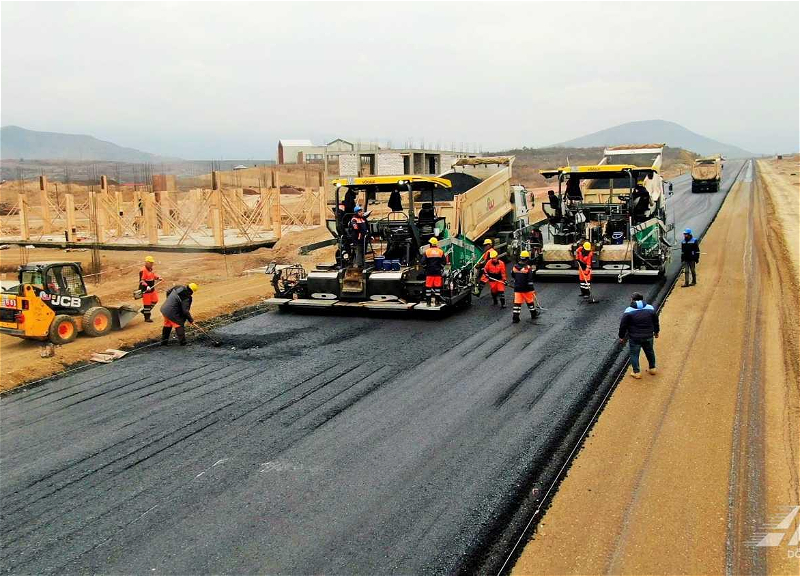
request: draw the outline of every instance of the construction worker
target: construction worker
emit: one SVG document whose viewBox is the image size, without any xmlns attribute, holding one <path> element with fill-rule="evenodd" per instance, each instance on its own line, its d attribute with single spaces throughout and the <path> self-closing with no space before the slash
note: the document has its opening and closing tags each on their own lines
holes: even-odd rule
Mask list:
<svg viewBox="0 0 800 576">
<path fill-rule="evenodd" d="M 502 309 L 506 307 L 505 294 L 505 283 L 507 279 L 506 267 L 505 263 L 499 260 L 497 251 L 492 249 L 489 253 L 489 261 L 484 265 L 482 281 L 489 284 L 491 295 L 492 295 L 493 305 L 497 305 L 499 300 Z"/>
<path fill-rule="evenodd" d="M 578 273 L 581 295 L 585 298 L 590 298 L 591 294 L 592 264 L 593 248 L 590 242 L 586 241 L 575 251 L 575 257 L 578 267 Z"/>
<path fill-rule="evenodd" d="M 681 244 L 681 260 L 684 273 L 684 283 L 681 287 L 696 286 L 696 264 L 699 263 L 700 252 L 698 240 L 693 237 L 691 228 L 684 229 L 684 238 Z M 689 280 L 691 273 L 691 284 Z"/>
<path fill-rule="evenodd" d="M 658 316 L 653 306 L 644 302 L 644 296 L 637 292 L 632 294 L 630 306 L 626 308 L 621 318 L 619 330 L 619 342 L 624 345 L 627 339 L 629 343 L 630 360 L 633 372 L 632 377 L 636 379 L 641 379 L 641 373 L 639 359 L 640 351 L 644 350 L 649 366 L 648 372 L 652 375 L 657 374 L 656 359 L 654 349 L 654 339 L 659 337 L 660 328 Z"/>
<path fill-rule="evenodd" d="M 488 238 L 483 241 L 483 247 L 482 245 L 483 253 L 480 259 L 476 265 L 478 272 L 477 279 L 473 291 L 474 296 L 480 296 L 483 287 L 485 283 L 483 279 L 484 275 L 480 273 L 480 272 L 488 261 L 490 257 L 490 252 L 494 249 L 493 244 L 493 239 Z"/>
<path fill-rule="evenodd" d="M 429 241 L 429 246 L 424 252 L 420 262 L 424 269 L 426 276 L 425 286 L 426 290 L 426 301 L 428 306 L 433 306 L 432 301 L 441 304 L 441 288 L 443 285 L 443 274 L 447 259 L 443 250 L 438 247 L 438 241 L 436 237 L 432 237 Z"/>
<path fill-rule="evenodd" d="M 354 265 L 361 268 L 364 264 L 364 256 L 365 248 L 368 232 L 367 222 L 363 215 L 363 209 L 357 205 L 354 209 L 354 214 L 349 223 L 350 238 L 353 244 L 355 252 L 355 258 Z"/>
<path fill-rule="evenodd" d="M 520 254 L 520 260 L 512 269 L 511 273 L 514 281 L 514 301 L 512 317 L 512 322 L 516 323 L 520 322 L 521 305 L 525 303 L 530 311 L 531 319 L 535 319 L 538 314 L 535 305 L 535 300 L 536 296 L 533 284 L 533 278 L 534 270 L 530 262 L 530 254 L 527 250 L 523 250 Z"/>
<path fill-rule="evenodd" d="M 151 315 L 152 309 L 158 302 L 158 296 L 156 290 L 156 284 L 163 279 L 153 271 L 155 259 L 151 256 L 146 256 L 144 266 L 139 273 L 139 288 L 142 293 L 143 308 L 142 313 L 146 322 L 152 322 Z"/>
<path fill-rule="evenodd" d="M 172 328 L 175 328 L 181 346 L 187 345 L 184 325 L 187 321 L 191 324 L 195 324 L 190 311 L 194 294 L 198 289 L 198 285 L 193 282 L 185 286 L 181 285 L 174 286 L 165 293 L 167 297 L 161 308 L 161 312 L 163 317 L 163 324 L 161 346 L 167 346 Z"/>
</svg>

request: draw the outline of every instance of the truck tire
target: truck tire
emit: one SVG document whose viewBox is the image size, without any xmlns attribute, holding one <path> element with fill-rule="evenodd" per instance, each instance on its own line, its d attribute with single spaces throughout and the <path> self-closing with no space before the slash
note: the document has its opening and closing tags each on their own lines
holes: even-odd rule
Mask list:
<svg viewBox="0 0 800 576">
<path fill-rule="evenodd" d="M 83 314 L 83 331 L 88 335 L 94 337 L 102 336 L 111 332 L 113 325 L 112 315 L 108 309 L 104 307 L 92 307 Z"/>
<path fill-rule="evenodd" d="M 49 340 L 54 344 L 60 345 L 72 342 L 76 339 L 78 332 L 77 324 L 71 316 L 62 314 L 55 317 L 49 328 Z"/>
</svg>

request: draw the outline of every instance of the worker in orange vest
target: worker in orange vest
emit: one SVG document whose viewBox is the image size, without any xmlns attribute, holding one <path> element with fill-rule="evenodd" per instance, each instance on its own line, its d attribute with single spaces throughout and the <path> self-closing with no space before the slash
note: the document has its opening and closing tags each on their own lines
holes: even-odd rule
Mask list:
<svg viewBox="0 0 800 576">
<path fill-rule="evenodd" d="M 585 298 L 590 298 L 591 294 L 592 265 L 593 253 L 593 248 L 591 243 L 586 241 L 575 251 L 575 257 L 578 267 L 578 273 L 581 295 Z"/>
<path fill-rule="evenodd" d="M 514 303 L 512 317 L 512 322 L 516 323 L 520 322 L 521 305 L 525 303 L 529 310 L 532 320 L 538 316 L 538 311 L 535 304 L 536 296 L 535 290 L 533 284 L 533 278 L 534 270 L 530 263 L 530 254 L 527 250 L 523 250 L 520 254 L 520 260 L 512 269 L 512 276 L 514 280 Z"/>
<path fill-rule="evenodd" d="M 488 238 L 483 241 L 483 247 L 482 245 L 483 252 L 476 266 L 477 269 L 482 270 L 490 258 L 490 253 L 493 249 L 493 239 Z M 485 283 L 486 283 L 483 278 L 484 276 L 482 273 L 477 275 L 477 280 L 473 289 L 473 296 L 479 296 Z"/>
<path fill-rule="evenodd" d="M 426 280 L 425 284 L 427 305 L 432 307 L 432 302 L 441 304 L 441 289 L 443 285 L 443 274 L 445 266 L 447 262 L 447 258 L 443 250 L 438 247 L 438 238 L 432 237 L 429 241 L 430 245 L 424 252 L 420 262 L 424 268 L 426 276 Z"/>
<path fill-rule="evenodd" d="M 353 244 L 355 252 L 354 265 L 360 267 L 364 267 L 365 248 L 368 235 L 368 226 L 363 210 L 360 206 L 355 206 L 354 210 L 354 214 L 351 219 L 349 225 L 350 238 Z"/>
<path fill-rule="evenodd" d="M 144 267 L 139 271 L 139 287 L 142 293 L 143 308 L 142 313 L 146 322 L 152 322 L 151 315 L 152 309 L 158 302 L 158 295 L 156 291 L 156 284 L 163 278 L 154 272 L 154 258 L 146 255 Z"/>
<path fill-rule="evenodd" d="M 493 305 L 497 305 L 499 300 L 502 309 L 506 307 L 505 294 L 505 283 L 507 279 L 506 264 L 498 259 L 498 254 L 496 250 L 491 250 L 489 253 L 489 259 L 486 263 L 483 269 L 484 273 L 482 278 L 482 282 L 486 283 L 488 282 L 493 301 Z"/>
</svg>

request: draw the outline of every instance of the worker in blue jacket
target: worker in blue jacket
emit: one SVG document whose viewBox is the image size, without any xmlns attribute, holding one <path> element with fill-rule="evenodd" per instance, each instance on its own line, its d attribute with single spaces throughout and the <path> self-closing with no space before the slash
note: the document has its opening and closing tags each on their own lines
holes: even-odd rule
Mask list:
<svg viewBox="0 0 800 576">
<path fill-rule="evenodd" d="M 649 365 L 648 373 L 653 375 L 657 374 L 656 359 L 654 348 L 654 339 L 659 337 L 660 328 L 658 315 L 653 306 L 644 302 L 644 296 L 637 292 L 632 294 L 630 306 L 625 309 L 620 322 L 619 333 L 620 343 L 625 344 L 626 339 L 629 343 L 630 360 L 633 371 L 632 377 L 640 380 L 641 376 L 639 358 L 643 349 Z"/>
<path fill-rule="evenodd" d="M 681 244 L 681 258 L 684 274 L 684 283 L 681 287 L 686 287 L 696 285 L 696 265 L 699 261 L 700 254 L 699 243 L 697 239 L 693 237 L 691 228 L 684 229 L 684 238 Z M 691 273 L 691 284 L 689 279 Z"/>
</svg>

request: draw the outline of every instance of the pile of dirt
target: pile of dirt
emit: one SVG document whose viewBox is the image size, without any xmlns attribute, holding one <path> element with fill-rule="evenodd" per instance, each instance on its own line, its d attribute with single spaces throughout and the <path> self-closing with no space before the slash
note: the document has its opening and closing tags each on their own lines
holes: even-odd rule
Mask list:
<svg viewBox="0 0 800 576">
<path fill-rule="evenodd" d="M 480 179 L 468 174 L 459 172 L 453 172 L 441 177 L 451 182 L 451 188 L 447 189 L 437 189 L 434 194 L 435 201 L 448 201 L 453 200 L 454 196 L 466 192 L 481 182 Z M 427 199 L 427 193 L 422 196 Z"/>
</svg>

